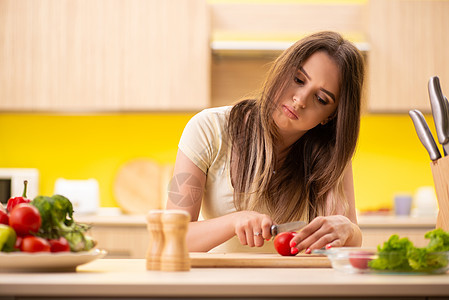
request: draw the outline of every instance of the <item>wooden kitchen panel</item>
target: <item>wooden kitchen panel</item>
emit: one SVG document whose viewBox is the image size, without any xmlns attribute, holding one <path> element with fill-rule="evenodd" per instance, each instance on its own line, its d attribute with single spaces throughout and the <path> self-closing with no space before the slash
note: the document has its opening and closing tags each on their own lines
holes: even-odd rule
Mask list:
<svg viewBox="0 0 449 300">
<path fill-rule="evenodd" d="M 436 227 L 432 227 L 430 228 L 368 228 L 362 228 L 362 247 L 376 247 L 379 245 L 383 245 L 383 243 L 389 239 L 391 235 L 396 234 L 401 238 L 406 237 L 413 242 L 416 247 L 424 247 L 428 245 L 429 240 L 424 238 L 424 234 Z"/>
<path fill-rule="evenodd" d="M 0 99 L 0 111 L 128 111 L 151 110 L 199 110 L 209 105 L 209 63 L 210 59 L 209 40 L 209 18 L 205 0 L 132 0 L 128 1 L 96 0 L 81 1 L 47 0 L 34 1 L 20 0 L 2 0 L 0 4 Z"/>
<path fill-rule="evenodd" d="M 106 258 L 121 258 L 125 259 L 134 258 L 138 258 L 142 259 L 146 257 L 146 253 L 149 243 L 149 234 L 145 225 L 140 226 L 112 225 L 103 226 L 96 224 L 90 229 L 89 233 L 97 242 L 97 248 L 108 251 Z"/>
<path fill-rule="evenodd" d="M 376 0 L 369 2 L 370 21 L 369 34 L 370 51 L 369 56 L 369 110 L 373 112 L 407 112 L 411 109 L 419 109 L 425 112 L 430 112 L 430 105 L 427 86 L 429 78 L 435 75 L 439 76 L 443 91 L 449 92 L 449 57 L 447 49 L 449 49 L 449 1 L 441 0 L 425 0 L 421 1 L 409 0 Z"/>
<path fill-rule="evenodd" d="M 213 56 L 211 72 L 211 104 L 213 107 L 218 106 L 230 105 L 235 103 L 239 100 L 246 98 L 254 98 L 255 95 L 258 95 L 269 69 L 276 56 L 270 56 L 248 57 L 228 56 Z"/>
<path fill-rule="evenodd" d="M 299 1 L 296 3 L 293 1 L 283 1 L 279 3 L 259 3 L 256 1 L 252 3 L 245 2 L 241 3 L 234 1 L 228 2 L 215 2 L 210 3 L 211 16 L 212 20 L 211 24 L 214 38 L 219 38 L 224 36 L 231 37 L 233 36 L 238 37 L 244 35 L 251 38 L 275 37 L 279 38 L 321 30 L 335 30 L 343 33 L 357 35 L 364 38 L 366 14 L 367 16 L 365 1 L 346 1 L 330 3 L 319 3 Z"/>
</svg>

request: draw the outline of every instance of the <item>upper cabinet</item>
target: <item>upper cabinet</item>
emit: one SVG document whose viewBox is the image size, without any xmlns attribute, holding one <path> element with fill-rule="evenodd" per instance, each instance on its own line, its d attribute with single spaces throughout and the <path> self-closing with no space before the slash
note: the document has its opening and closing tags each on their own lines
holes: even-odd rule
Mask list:
<svg viewBox="0 0 449 300">
<path fill-rule="evenodd" d="M 212 29 L 212 105 L 219 105 L 230 103 L 242 97 L 248 97 L 257 92 L 271 63 L 280 52 L 305 34 L 320 30 L 337 30 L 354 43 L 364 54 L 367 60 L 367 69 L 366 92 L 363 100 L 366 111 L 377 113 L 406 113 L 411 109 L 419 109 L 426 113 L 430 112 L 430 106 L 426 83 L 431 76 L 438 75 L 444 92 L 449 95 L 449 0 L 402 0 L 300 1 L 266 1 L 258 3 L 247 1 L 240 3 L 233 1 L 214 1 L 211 5 Z"/>
<path fill-rule="evenodd" d="M 370 18 L 369 25 L 369 42 L 370 40 L 368 86 L 369 90 L 368 103 L 368 109 L 372 112 L 407 112 L 411 109 L 419 109 L 425 112 L 431 112 L 427 86 L 429 78 L 435 75 L 439 76 L 443 91 L 449 96 L 449 0 L 371 0 L 369 4 Z"/>
<path fill-rule="evenodd" d="M 209 15 L 206 2 L 202 0 L 100 0 L 78 1 L 50 0 L 35 1 L 21 0 L 1 0 L 0 8 L 0 111 L 91 111 L 196 110 L 209 106 L 210 50 L 209 40 L 210 28 Z"/>
<path fill-rule="evenodd" d="M 215 54 L 234 51 L 276 51 L 285 49 L 307 33 L 322 30 L 334 30 L 340 32 L 353 41 L 361 48 L 366 49 L 365 27 L 367 14 L 365 1 L 326 1 L 326 3 L 319 1 L 244 1 L 240 3 L 233 1 L 215 1 L 210 4 L 212 20 L 212 49 Z"/>
<path fill-rule="evenodd" d="M 366 20 L 368 15 L 366 1 L 240 1 L 210 1 L 211 21 L 211 47 L 212 51 L 211 96 L 212 105 L 217 106 L 233 103 L 239 99 L 256 95 L 264 80 L 267 72 L 271 64 L 280 53 L 306 34 L 321 30 L 332 30 L 340 32 L 347 38 L 354 42 L 359 49 L 365 52 L 369 49 L 366 34 Z"/>
<path fill-rule="evenodd" d="M 206 107 L 232 104 L 239 99 L 257 94 L 274 59 L 285 49 L 306 34 L 321 30 L 335 30 L 354 42 L 367 58 L 367 82 L 364 103 L 369 112 L 395 112 L 405 113 L 412 108 L 430 112 L 426 81 L 432 76 L 438 75 L 444 92 L 449 95 L 449 0 L 371 0 L 299 1 L 151 0 L 38 0 L 0 0 L 0 111 L 106 112 L 111 111 L 196 111 Z"/>
</svg>

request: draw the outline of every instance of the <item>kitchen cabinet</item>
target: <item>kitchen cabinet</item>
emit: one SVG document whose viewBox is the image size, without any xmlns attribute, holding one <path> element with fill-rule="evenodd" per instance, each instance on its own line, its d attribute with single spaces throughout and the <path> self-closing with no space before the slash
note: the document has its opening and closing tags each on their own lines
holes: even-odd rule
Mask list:
<svg viewBox="0 0 449 300">
<path fill-rule="evenodd" d="M 423 247 L 427 245 L 429 240 L 424 238 L 425 233 L 434 229 L 436 225 L 436 216 L 420 217 L 408 217 L 386 216 L 359 216 L 358 219 L 359 225 L 363 236 L 362 247 L 376 247 L 386 241 L 391 235 L 396 234 L 400 237 L 407 237 L 418 247 Z"/>
<path fill-rule="evenodd" d="M 252 98 L 256 97 L 272 62 L 275 58 L 275 55 L 258 57 L 218 56 L 214 55 L 211 64 L 211 106 L 223 106 L 232 104 L 241 99 L 248 98 Z"/>
<path fill-rule="evenodd" d="M 76 222 L 91 224 L 90 234 L 98 241 L 98 248 L 103 249 L 108 251 L 107 258 L 145 258 L 147 247 L 148 249 L 149 237 L 146 225 L 145 215 L 127 215 L 105 216 L 86 215 L 84 216 L 75 216 Z M 436 221 L 436 217 L 407 217 L 383 216 L 360 216 L 359 223 L 363 236 L 363 247 L 376 247 L 384 242 L 393 234 L 397 234 L 401 237 L 408 237 L 415 245 L 419 247 L 427 245 L 428 240 L 423 237 L 425 233 L 435 228 Z"/>
<path fill-rule="evenodd" d="M 105 226 L 96 224 L 94 228 L 91 229 L 90 233 L 94 239 L 98 242 L 98 248 L 108 251 L 107 258 L 145 258 L 147 247 L 148 249 L 149 237 L 146 225 L 139 226 L 121 225 L 109 225 Z"/>
<path fill-rule="evenodd" d="M 335 30 L 341 32 L 356 43 L 362 51 L 366 51 L 369 46 L 365 41 L 365 22 L 367 14 L 365 1 L 357 1 L 329 2 L 325 4 L 311 1 L 286 1 L 279 3 L 273 1 L 254 3 L 245 2 L 241 3 L 219 1 L 209 3 L 211 15 L 211 46 L 212 52 L 211 75 L 211 106 L 229 105 L 243 98 L 249 98 L 257 95 L 272 62 L 280 53 L 307 33 L 322 30 Z"/>
<path fill-rule="evenodd" d="M 196 111 L 209 105 L 209 87 L 207 83 L 210 77 L 209 18 L 205 0 L 126 0 L 112 1 L 107 0 L 73 1 L 47 0 L 43 1 L 12 0 L 1 0 L 0 5 L 0 99 L 0 111 L 54 112 L 163 111 L 167 110 Z"/>
<path fill-rule="evenodd" d="M 430 113 L 430 106 L 427 90 L 427 82 L 430 77 L 436 75 L 440 77 L 442 88 L 449 93 L 449 57 L 446 52 L 449 47 L 449 36 L 446 31 L 449 26 L 449 2 L 442 0 L 394 0 L 350 1 L 320 3 L 309 2 L 273 4 L 221 3 L 211 4 L 212 22 L 212 106 L 232 103 L 240 98 L 256 93 L 271 62 L 289 43 L 298 39 L 306 33 L 321 30 L 336 30 L 355 43 L 365 56 L 367 64 L 366 92 L 363 99 L 364 111 L 375 113 L 406 113 L 411 109 L 419 109 L 426 113 Z"/>
<path fill-rule="evenodd" d="M 106 250 L 108 253 L 106 258 L 145 258 L 149 240 L 149 235 L 147 229 L 145 216 L 141 215 L 125 215 L 105 216 L 85 215 L 83 216 L 75 216 L 75 220 L 78 222 L 90 225 L 91 227 L 88 234 L 92 236 L 97 242 L 97 248 Z"/>
<path fill-rule="evenodd" d="M 417 1 L 413 0 L 375 0 L 368 3 L 370 15 L 369 22 L 369 36 L 370 49 L 368 58 L 369 64 L 368 84 L 369 82 L 368 109 L 373 112 L 407 112 L 411 109 L 419 109 L 425 112 L 430 112 L 430 105 L 427 87 L 428 80 L 431 76 L 438 75 L 444 92 L 449 93 L 449 57 L 447 53 L 449 46 L 449 36 L 447 32 L 449 25 L 449 1 L 439 0 L 432 1 L 426 0 Z"/>
</svg>

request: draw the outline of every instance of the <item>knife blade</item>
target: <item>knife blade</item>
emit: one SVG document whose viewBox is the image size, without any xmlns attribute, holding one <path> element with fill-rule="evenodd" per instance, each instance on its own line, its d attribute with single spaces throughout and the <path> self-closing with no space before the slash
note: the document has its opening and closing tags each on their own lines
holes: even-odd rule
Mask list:
<svg viewBox="0 0 449 300">
<path fill-rule="evenodd" d="M 442 92 L 438 76 L 434 76 L 429 79 L 428 85 L 428 89 L 431 107 L 437 135 L 439 143 L 443 146 L 444 155 L 448 155 L 446 154 L 449 153 L 449 126 L 448 109 L 445 98 Z"/>
<path fill-rule="evenodd" d="M 415 109 L 416 110 L 410 110 L 409 113 L 410 117 L 411 117 L 415 127 L 415 129 L 420 140 L 429 154 L 432 161 L 442 158 L 434 139 L 426 122 L 424 117 L 420 111 Z"/>
<path fill-rule="evenodd" d="M 271 226 L 271 234 L 273 237 L 282 232 L 298 231 L 299 230 L 306 226 L 309 223 L 302 221 L 294 221 L 296 222 L 292 222 L 280 224 L 276 224 Z"/>
<path fill-rule="evenodd" d="M 449 119 L 449 102 L 446 96 L 444 96 L 444 97 L 446 104 L 447 117 L 449 121 Z M 448 123 L 448 127 L 447 129 L 449 133 L 449 122 Z"/>
</svg>

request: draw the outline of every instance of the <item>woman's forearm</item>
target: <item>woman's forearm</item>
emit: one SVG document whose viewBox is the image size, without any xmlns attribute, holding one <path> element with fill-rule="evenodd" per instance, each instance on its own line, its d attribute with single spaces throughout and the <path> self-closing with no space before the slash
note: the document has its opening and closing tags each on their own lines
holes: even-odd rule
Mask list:
<svg viewBox="0 0 449 300">
<path fill-rule="evenodd" d="M 235 233 L 234 219 L 236 212 L 216 218 L 207 220 L 190 222 L 186 238 L 188 249 L 192 252 L 205 252 L 219 245 L 233 237 Z"/>
</svg>

